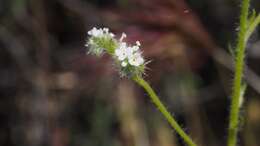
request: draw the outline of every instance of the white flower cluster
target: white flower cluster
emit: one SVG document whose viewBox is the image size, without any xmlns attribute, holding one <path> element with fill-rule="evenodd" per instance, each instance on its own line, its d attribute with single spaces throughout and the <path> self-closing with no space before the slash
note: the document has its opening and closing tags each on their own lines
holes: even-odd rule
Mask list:
<svg viewBox="0 0 260 146">
<path fill-rule="evenodd" d="M 144 64 L 144 60 L 140 51 L 139 52 L 140 45 L 141 45 L 139 41 L 136 42 L 136 45 L 132 46 L 128 46 L 127 43 L 123 42 L 122 41 L 124 37 L 126 37 L 127 36 L 123 33 L 121 38 L 119 44 L 118 48 L 115 51 L 115 55 L 121 63 L 122 68 L 123 67 L 125 67 L 129 64 L 137 67 Z"/>
<path fill-rule="evenodd" d="M 114 39 L 114 34 L 110 32 L 108 28 L 100 28 L 98 29 L 95 27 L 89 31 L 88 30 L 88 34 L 90 37 L 88 41 L 85 46 L 88 47 L 89 47 L 89 49 L 88 53 L 93 54 L 99 56 L 102 54 L 105 48 L 104 48 L 108 40 L 109 41 L 113 41 Z"/>
<path fill-rule="evenodd" d="M 88 53 L 94 54 L 99 56 L 101 54 L 105 51 L 106 52 L 111 55 L 112 55 L 121 71 L 122 76 L 123 75 L 139 75 L 143 74 L 145 67 L 146 62 L 142 56 L 142 52 L 140 51 L 140 47 L 141 45 L 139 41 L 136 41 L 136 44 L 132 46 L 123 41 L 124 38 L 126 38 L 126 34 L 124 32 L 119 40 L 115 39 L 114 34 L 110 32 L 108 28 L 101 28 L 97 29 L 95 26 L 92 30 L 88 31 L 88 34 L 90 37 L 86 45 L 89 49 Z"/>
<path fill-rule="evenodd" d="M 109 35 L 110 37 L 114 37 L 114 34 L 109 32 L 109 29 L 107 28 L 100 29 L 102 28 L 97 29 L 95 26 L 92 30 L 88 31 L 88 35 L 95 37 L 103 37 Z"/>
</svg>

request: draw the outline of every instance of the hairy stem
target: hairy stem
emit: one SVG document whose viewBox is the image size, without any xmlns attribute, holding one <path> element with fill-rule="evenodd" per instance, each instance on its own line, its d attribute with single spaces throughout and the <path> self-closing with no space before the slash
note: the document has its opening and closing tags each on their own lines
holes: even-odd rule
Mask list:
<svg viewBox="0 0 260 146">
<path fill-rule="evenodd" d="M 160 100 L 159 98 L 149 84 L 144 80 L 140 77 L 136 76 L 132 78 L 136 83 L 145 89 L 145 90 L 149 95 L 152 101 L 162 114 L 170 124 L 172 127 L 172 128 L 176 130 L 176 131 L 183 139 L 189 146 L 197 146 L 192 140 L 184 131 L 181 127 L 176 121 L 172 115 L 168 112 L 166 108 Z"/>
<path fill-rule="evenodd" d="M 230 119 L 228 134 L 228 146 L 235 146 L 237 142 L 237 137 L 239 122 L 239 116 L 240 106 L 239 102 L 241 97 L 240 98 L 241 94 L 242 81 L 244 64 L 245 52 L 247 37 L 247 24 L 248 18 L 249 4 L 250 0 L 243 0 L 242 3 L 241 13 L 240 18 L 240 27 L 236 49 L 235 68 L 235 74 L 233 82 L 232 100 L 231 103 Z"/>
</svg>

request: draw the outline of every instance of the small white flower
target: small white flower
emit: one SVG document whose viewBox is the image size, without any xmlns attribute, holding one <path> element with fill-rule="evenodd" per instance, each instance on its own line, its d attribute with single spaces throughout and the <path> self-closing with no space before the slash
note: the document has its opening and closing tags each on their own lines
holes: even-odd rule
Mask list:
<svg viewBox="0 0 260 146">
<path fill-rule="evenodd" d="M 118 60 L 123 61 L 127 56 L 126 52 L 124 50 L 120 49 L 116 49 L 115 52 L 115 53 L 118 58 Z"/>
<path fill-rule="evenodd" d="M 131 58 L 129 58 L 129 64 L 133 65 L 134 66 L 139 66 L 143 64 L 144 63 L 144 59 L 142 57 L 140 52 L 136 52 L 136 54 L 135 52 Z"/>
<path fill-rule="evenodd" d="M 114 34 L 109 32 L 109 29 L 107 28 L 100 29 L 102 28 L 97 29 L 95 26 L 92 30 L 88 31 L 88 35 L 95 37 L 102 37 L 109 36 L 113 38 L 114 36 Z"/>
<path fill-rule="evenodd" d="M 139 50 L 141 45 L 139 41 L 136 41 L 136 45 L 135 45 L 130 48 L 134 51 L 132 52 L 135 52 Z"/>
<path fill-rule="evenodd" d="M 113 33 L 109 32 L 109 29 L 107 28 L 103 28 L 103 35 L 108 35 L 113 38 L 115 35 Z"/>
<path fill-rule="evenodd" d="M 120 43 L 119 48 L 118 47 L 115 51 L 115 55 L 117 56 L 120 61 L 125 60 L 127 57 L 128 59 L 132 57 L 135 51 L 135 48 L 133 47 L 128 47 L 126 43 L 125 42 L 121 42 L 123 43 Z"/>
<path fill-rule="evenodd" d="M 127 48 L 128 50 L 127 44 L 123 42 L 124 43 L 120 43 L 119 46 L 120 47 L 115 50 L 115 54 L 118 58 L 120 61 L 121 61 L 127 58 L 128 54 L 127 53 Z"/>
<path fill-rule="evenodd" d="M 136 42 L 136 45 L 132 46 L 126 46 L 128 45 L 124 42 L 121 42 L 120 41 L 119 46 L 115 51 L 115 55 L 119 61 L 122 61 L 121 64 L 122 67 L 126 67 L 127 66 L 127 62 L 129 62 L 130 65 L 135 66 L 139 66 L 144 63 L 144 58 L 143 60 L 141 53 L 137 50 L 139 50 L 140 42 Z M 124 35 L 125 34 L 121 35 L 124 36 Z"/>
<path fill-rule="evenodd" d="M 88 35 L 96 37 L 99 37 L 103 35 L 104 33 L 102 29 L 97 29 L 95 26 L 92 30 L 88 31 Z"/>
</svg>

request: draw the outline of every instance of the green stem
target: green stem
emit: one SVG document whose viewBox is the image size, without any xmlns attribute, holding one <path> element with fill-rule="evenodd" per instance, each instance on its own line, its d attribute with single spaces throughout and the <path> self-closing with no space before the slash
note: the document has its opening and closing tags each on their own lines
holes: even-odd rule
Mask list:
<svg viewBox="0 0 260 146">
<path fill-rule="evenodd" d="M 181 127 L 176 121 L 172 115 L 168 112 L 166 108 L 162 103 L 159 98 L 149 84 L 144 80 L 140 77 L 136 76 L 132 78 L 137 84 L 144 88 L 149 95 L 151 99 L 155 105 L 167 120 L 170 124 L 183 139 L 189 146 L 197 146 L 192 140 L 184 131 Z"/>
<path fill-rule="evenodd" d="M 241 94 L 242 81 L 244 64 L 245 52 L 247 36 L 246 37 L 247 31 L 247 26 L 248 16 L 249 4 L 250 0 L 243 0 L 242 3 L 241 13 L 240 20 L 240 29 L 238 37 L 238 43 L 236 47 L 236 51 L 235 66 L 235 75 L 233 83 L 232 99 L 231 104 L 230 119 L 228 134 L 228 146 L 235 146 L 237 142 L 237 137 L 239 122 L 239 115 L 240 107 L 239 102 Z"/>
</svg>

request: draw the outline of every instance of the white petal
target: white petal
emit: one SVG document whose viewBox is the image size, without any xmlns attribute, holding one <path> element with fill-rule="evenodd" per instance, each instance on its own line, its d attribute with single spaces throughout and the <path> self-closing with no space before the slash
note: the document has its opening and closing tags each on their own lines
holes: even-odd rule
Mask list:
<svg viewBox="0 0 260 146">
<path fill-rule="evenodd" d="M 139 50 L 139 46 L 134 46 L 131 48 L 135 51 Z"/>
<path fill-rule="evenodd" d="M 109 29 L 107 28 L 103 28 L 103 31 L 107 33 L 109 32 Z"/>
<path fill-rule="evenodd" d="M 127 44 L 125 42 L 121 42 L 123 43 L 120 43 L 120 49 L 126 49 L 127 48 Z"/>
<path fill-rule="evenodd" d="M 127 65 L 127 62 L 125 61 L 124 61 L 120 64 L 124 67 L 128 66 Z"/>
<path fill-rule="evenodd" d="M 120 55 L 122 51 L 120 49 L 116 49 L 115 52 L 116 57 L 117 56 L 121 56 Z"/>
<path fill-rule="evenodd" d="M 139 65 L 143 64 L 144 63 L 144 59 L 140 57 L 141 58 L 139 58 L 136 60 Z"/>
<path fill-rule="evenodd" d="M 118 55 L 118 60 L 122 61 L 123 60 L 126 58 L 122 55 L 120 55 L 119 57 Z"/>
<path fill-rule="evenodd" d="M 127 57 L 130 58 L 133 56 L 134 51 L 132 47 L 128 47 L 125 49 Z"/>
<path fill-rule="evenodd" d="M 109 35 L 113 38 L 115 35 L 113 33 L 109 33 Z"/>
<path fill-rule="evenodd" d="M 136 63 L 134 58 L 130 58 L 129 60 L 129 64 L 132 65 L 136 66 Z"/>
</svg>

